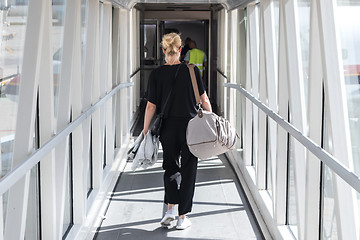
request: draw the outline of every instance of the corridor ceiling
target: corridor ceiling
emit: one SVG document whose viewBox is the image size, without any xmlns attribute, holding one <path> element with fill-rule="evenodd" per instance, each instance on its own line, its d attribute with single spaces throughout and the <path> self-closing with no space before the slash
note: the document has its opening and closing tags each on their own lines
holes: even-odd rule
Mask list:
<svg viewBox="0 0 360 240">
<path fill-rule="evenodd" d="M 253 0 L 167 0 L 169 1 L 163 0 L 111 0 L 115 3 L 127 9 L 130 9 L 135 6 L 135 4 L 141 3 L 146 4 L 172 4 L 179 5 L 179 8 L 181 8 L 181 4 L 221 4 L 225 9 L 230 10 L 231 10 L 238 7 L 245 6 L 247 3 L 255 1 Z"/>
<path fill-rule="evenodd" d="M 135 8 L 140 10 L 147 11 L 207 11 L 212 10 L 221 9 L 224 7 L 220 4 L 191 4 L 176 4 L 170 3 L 172 4 L 166 3 L 168 4 L 160 3 L 136 3 Z"/>
</svg>

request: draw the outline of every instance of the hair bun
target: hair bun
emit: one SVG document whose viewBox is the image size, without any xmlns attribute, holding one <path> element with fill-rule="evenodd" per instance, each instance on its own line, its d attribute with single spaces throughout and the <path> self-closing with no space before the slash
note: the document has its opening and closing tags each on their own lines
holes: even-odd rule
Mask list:
<svg viewBox="0 0 360 240">
<path fill-rule="evenodd" d="M 163 36 L 161 45 L 165 50 L 167 55 L 173 55 L 177 53 L 178 53 L 182 43 L 179 34 L 175 33 L 170 33 Z"/>
</svg>

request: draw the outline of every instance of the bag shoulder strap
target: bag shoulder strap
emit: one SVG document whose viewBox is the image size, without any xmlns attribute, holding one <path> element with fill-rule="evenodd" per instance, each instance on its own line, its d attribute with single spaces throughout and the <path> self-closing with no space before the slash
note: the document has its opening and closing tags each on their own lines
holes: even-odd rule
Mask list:
<svg viewBox="0 0 360 240">
<path fill-rule="evenodd" d="M 195 75 L 194 66 L 196 65 L 191 64 L 187 64 L 188 69 L 189 67 L 190 75 L 191 79 L 194 93 L 195 95 L 196 103 L 199 107 L 199 104 L 201 104 L 201 99 L 200 99 L 198 87 Z"/>
</svg>

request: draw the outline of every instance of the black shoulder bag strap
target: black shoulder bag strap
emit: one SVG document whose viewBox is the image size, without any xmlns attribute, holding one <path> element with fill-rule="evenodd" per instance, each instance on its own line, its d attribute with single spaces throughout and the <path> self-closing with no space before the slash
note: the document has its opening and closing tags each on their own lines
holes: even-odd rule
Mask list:
<svg viewBox="0 0 360 240">
<path fill-rule="evenodd" d="M 164 105 L 160 114 L 158 114 L 151 129 L 151 131 L 152 135 L 159 136 L 163 119 L 165 115 L 168 105 L 170 99 L 172 95 L 173 89 L 175 85 L 179 69 L 182 64 L 181 63 L 178 67 L 173 80 L 172 83 L 170 91 L 165 101 Z"/>
<path fill-rule="evenodd" d="M 170 108 L 170 105 L 168 105 L 169 100 L 171 99 L 173 90 L 175 85 L 178 73 L 179 70 L 181 65 L 183 64 L 181 63 L 178 67 L 176 72 L 174 76 L 174 80 L 172 82 L 171 88 L 169 93 L 166 99 L 162 110 L 160 114 L 164 117 L 165 116 L 167 116 L 164 114 L 168 114 L 167 113 L 166 109 Z"/>
</svg>

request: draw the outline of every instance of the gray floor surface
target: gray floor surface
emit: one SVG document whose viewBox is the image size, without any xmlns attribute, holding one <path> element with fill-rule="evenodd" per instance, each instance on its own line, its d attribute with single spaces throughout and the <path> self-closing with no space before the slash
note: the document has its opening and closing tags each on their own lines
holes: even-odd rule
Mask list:
<svg viewBox="0 0 360 240">
<path fill-rule="evenodd" d="M 183 230 L 176 230 L 176 219 L 168 229 L 161 226 L 160 221 L 166 210 L 163 200 L 164 195 L 163 182 L 163 171 L 161 167 L 162 158 L 152 167 L 146 170 L 138 169 L 134 173 L 131 169 L 131 162 L 127 163 L 125 170 L 121 175 L 113 193 L 111 201 L 102 224 L 94 238 L 98 240 L 137 239 L 155 240 L 166 239 L 260 239 L 264 239 L 241 187 L 225 156 L 219 158 L 198 161 L 199 162 L 193 209 L 188 215 L 192 223 L 190 228 Z"/>
</svg>

